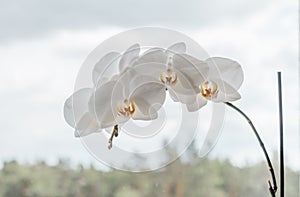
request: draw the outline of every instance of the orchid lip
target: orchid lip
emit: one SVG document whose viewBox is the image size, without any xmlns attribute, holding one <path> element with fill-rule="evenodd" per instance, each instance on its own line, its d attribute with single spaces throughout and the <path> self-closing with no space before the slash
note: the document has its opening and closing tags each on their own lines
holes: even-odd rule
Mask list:
<svg viewBox="0 0 300 197">
<path fill-rule="evenodd" d="M 219 91 L 218 85 L 213 81 L 207 80 L 209 81 L 204 81 L 200 86 L 200 92 L 203 97 L 209 100 L 210 100 L 216 97 Z"/>
<path fill-rule="evenodd" d="M 122 103 L 121 101 L 121 104 L 117 106 L 117 111 L 119 116 L 130 117 L 132 117 L 135 111 L 135 104 L 131 101 L 127 99 L 124 99 Z"/>
<path fill-rule="evenodd" d="M 167 70 L 161 73 L 160 74 L 160 81 L 165 84 L 168 85 L 175 85 L 178 79 L 176 72 L 175 72 L 172 70 L 168 68 Z"/>
</svg>

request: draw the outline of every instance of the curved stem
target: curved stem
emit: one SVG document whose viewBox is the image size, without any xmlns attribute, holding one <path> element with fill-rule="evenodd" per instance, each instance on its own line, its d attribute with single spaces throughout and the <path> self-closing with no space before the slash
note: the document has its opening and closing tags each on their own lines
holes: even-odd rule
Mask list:
<svg viewBox="0 0 300 197">
<path fill-rule="evenodd" d="M 246 114 L 237 107 L 231 103 L 227 102 L 224 103 L 226 104 L 240 113 L 248 122 L 254 132 L 255 135 L 263 151 L 268 164 L 269 170 L 271 174 L 273 185 L 272 184 L 270 180 L 268 182 L 269 186 L 269 190 L 272 196 L 275 197 L 275 194 L 277 190 L 277 186 L 276 179 L 273 167 L 271 161 L 263 143 L 257 131 L 252 122 Z"/>
</svg>

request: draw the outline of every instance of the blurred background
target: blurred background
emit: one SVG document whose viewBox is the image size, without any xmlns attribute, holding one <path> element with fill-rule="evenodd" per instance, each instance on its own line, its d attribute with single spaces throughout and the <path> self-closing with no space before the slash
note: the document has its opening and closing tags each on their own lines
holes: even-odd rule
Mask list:
<svg viewBox="0 0 300 197">
<path fill-rule="evenodd" d="M 235 103 L 250 116 L 260 133 L 271 156 L 274 166 L 278 170 L 278 161 L 279 133 L 278 128 L 277 71 L 282 71 L 283 86 L 286 176 L 286 196 L 300 196 L 299 187 L 300 153 L 299 116 L 298 1 L 267 0 L 191 1 L 158 0 L 146 1 L 129 0 L 117 1 L 43 0 L 16 0 L 8 1 L 0 0 L 0 106 L 1 112 L 0 137 L 0 196 L 121 196 L 125 197 L 148 196 L 268 196 L 267 181 L 269 177 L 263 154 L 250 128 L 241 116 L 229 108 L 226 112 L 226 118 L 219 141 L 207 158 L 197 160 L 197 145 L 191 146 L 188 151 L 194 158 L 189 161 L 178 160 L 165 168 L 154 172 L 136 174 L 117 171 L 108 168 L 94 159 L 74 136 L 73 131 L 64 121 L 62 110 L 64 101 L 73 91 L 76 77 L 82 63 L 90 52 L 104 40 L 120 32 L 142 26 L 153 26 L 166 27 L 182 32 L 197 41 L 212 56 L 228 57 L 239 61 L 244 68 L 245 79 L 240 91 L 242 99 Z"/>
</svg>

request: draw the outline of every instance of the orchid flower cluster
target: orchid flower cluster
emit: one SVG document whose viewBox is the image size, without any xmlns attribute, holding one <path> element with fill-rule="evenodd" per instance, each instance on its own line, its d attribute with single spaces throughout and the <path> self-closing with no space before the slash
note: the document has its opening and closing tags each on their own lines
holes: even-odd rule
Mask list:
<svg viewBox="0 0 300 197">
<path fill-rule="evenodd" d="M 251 127 L 264 153 L 272 177 L 272 181 L 268 181 L 270 194 L 274 197 L 277 190 L 276 178 L 273 167 L 268 154 L 260 137 L 252 122 L 244 112 L 230 102 L 241 99 L 241 97 L 238 91 L 243 81 L 243 71 L 240 64 L 228 58 L 214 57 L 202 60 L 188 54 L 186 45 L 182 41 L 172 45 L 166 49 L 155 47 L 143 51 L 139 44 L 135 44 L 131 46 L 123 53 L 111 52 L 103 56 L 95 65 L 92 72 L 93 87 L 80 89 L 71 95 L 66 101 L 64 107 L 64 116 L 66 121 L 71 127 L 75 128 L 75 136 L 80 137 L 105 130 L 112 130 L 108 148 L 112 148 L 112 143 L 113 137 L 118 137 L 119 126 L 124 125 L 129 119 L 148 121 L 158 118 L 158 112 L 164 103 L 167 93 L 174 102 L 179 102 L 186 106 L 187 110 L 191 112 L 197 111 L 207 104 L 208 101 L 219 103 L 224 103 L 238 112 L 245 118 Z M 103 68 L 107 68 L 114 63 L 118 64 L 118 73 L 110 77 L 103 76 Z"/>
<path fill-rule="evenodd" d="M 94 88 L 84 88 L 77 91 L 66 100 L 64 108 L 64 113 L 66 122 L 75 129 L 75 136 L 79 137 L 84 136 L 107 129 L 114 128 L 112 136 L 109 143 L 109 148 L 111 148 L 113 136 L 118 136 L 118 126 L 125 124 L 130 119 L 147 121 L 156 119 L 158 116 L 158 111 L 165 101 L 167 92 L 174 102 L 179 102 L 185 105 L 188 111 L 193 112 L 198 110 L 210 101 L 215 102 L 230 102 L 240 99 L 241 97 L 238 91 L 243 81 L 243 72 L 240 64 L 228 58 L 217 57 L 213 57 L 203 60 L 198 59 L 186 53 L 186 45 L 182 42 L 178 42 L 165 49 L 154 47 L 143 52 L 139 44 L 132 45 L 122 54 L 115 52 L 111 52 L 103 56 L 95 66 L 92 73 Z M 101 68 L 105 67 L 118 60 L 118 65 L 119 73 L 114 75 L 110 78 L 102 76 Z"/>
</svg>

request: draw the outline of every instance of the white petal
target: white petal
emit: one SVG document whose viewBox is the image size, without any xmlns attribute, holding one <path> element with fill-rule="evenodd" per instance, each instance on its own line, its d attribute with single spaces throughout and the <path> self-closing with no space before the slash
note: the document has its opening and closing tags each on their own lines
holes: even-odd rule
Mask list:
<svg viewBox="0 0 300 197">
<path fill-rule="evenodd" d="M 138 114 L 134 113 L 134 119 L 145 119 L 146 116 L 148 119 L 152 119 L 157 116 L 155 115 L 157 110 L 158 111 L 163 104 L 165 100 L 166 93 L 165 88 L 165 86 L 156 79 L 152 77 L 143 75 L 139 75 L 133 79 L 130 86 L 131 92 L 130 100 L 134 102 L 136 105 L 138 110 L 145 116 L 139 118 Z"/>
<path fill-rule="evenodd" d="M 158 116 L 157 110 L 153 107 L 152 108 L 152 104 L 148 103 L 147 101 L 140 97 L 135 97 L 134 100 L 134 102 L 136 106 L 136 111 L 135 111 L 133 116 L 132 119 L 137 120 L 153 120 L 157 118 Z"/>
<path fill-rule="evenodd" d="M 120 60 L 119 67 L 119 71 L 121 72 L 127 67 L 132 65 L 135 60 L 139 57 L 140 50 L 140 46 L 139 44 L 135 44 L 131 46 L 125 51 Z"/>
<path fill-rule="evenodd" d="M 96 89 L 98 87 L 109 81 L 109 77 L 102 76 L 100 77 L 99 78 L 97 82 L 96 83 L 98 84 L 94 84 Z"/>
<path fill-rule="evenodd" d="M 78 123 L 75 132 L 75 137 L 81 137 L 86 136 L 92 133 L 99 132 L 102 130 L 98 128 L 100 127 L 99 126 L 97 121 L 95 117 L 91 113 L 87 112 L 88 113 L 85 113 Z"/>
<path fill-rule="evenodd" d="M 219 91 L 216 98 L 213 98 L 213 101 L 216 102 L 225 102 L 234 101 L 240 99 L 241 97 L 240 95 L 235 88 L 228 84 L 227 82 L 219 80 L 216 80 L 217 84 L 219 88 Z"/>
<path fill-rule="evenodd" d="M 191 103 L 195 102 L 195 96 L 199 93 L 192 89 L 187 89 L 183 87 L 180 83 L 180 81 L 178 81 L 175 85 L 171 86 L 168 86 L 168 89 L 170 96 L 174 102 L 178 102 L 178 101 L 185 104 Z"/>
<path fill-rule="evenodd" d="M 116 125 L 115 124 L 115 114 L 114 110 L 116 110 L 116 106 L 113 106 L 112 101 L 112 94 L 114 90 L 116 82 L 117 81 L 110 81 L 97 88 L 93 96 L 93 98 L 91 98 L 89 102 L 89 106 L 90 112 L 95 112 L 96 117 L 99 124 L 101 128 L 103 128 Z"/>
<path fill-rule="evenodd" d="M 108 112 L 105 112 L 102 118 L 101 125 L 100 123 L 100 128 L 108 128 L 113 126 L 122 124 L 128 121 L 129 119 L 129 117 L 119 116 L 117 115 L 116 111 L 113 111 L 113 113 L 110 111 L 106 111 Z"/>
<path fill-rule="evenodd" d="M 166 68 L 165 64 L 157 63 L 143 63 L 145 64 L 140 64 L 135 66 L 134 69 L 138 74 L 144 75 L 148 75 L 153 77 L 157 79 L 161 78 L 160 77 L 160 74 L 164 72 L 166 69 Z"/>
<path fill-rule="evenodd" d="M 101 75 L 108 65 L 109 66 L 114 66 L 110 64 L 117 64 L 117 61 L 116 61 L 120 55 L 120 53 L 114 52 L 110 52 L 102 57 L 97 63 L 93 69 L 92 74 L 92 78 L 94 85 L 97 85 L 97 83 Z"/>
<path fill-rule="evenodd" d="M 173 63 L 174 67 L 175 67 L 180 70 L 182 68 L 194 68 L 195 70 L 196 71 L 201 73 L 201 74 L 204 78 L 208 75 L 209 67 L 206 62 L 205 62 L 187 54 L 175 54 L 173 57 Z"/>
<path fill-rule="evenodd" d="M 218 78 L 226 82 L 237 90 L 241 85 L 243 81 L 244 77 L 242 68 L 240 64 L 235 61 L 232 60 L 227 58 L 215 57 L 211 57 L 213 58 L 210 58 L 205 61 L 209 66 L 210 70 L 209 75 L 209 77 L 213 79 Z"/>
<path fill-rule="evenodd" d="M 238 100 L 242 97 L 241 96 L 237 91 L 229 94 L 228 94 L 221 92 L 218 93 L 217 98 L 213 99 L 214 102 L 230 102 Z"/>
<path fill-rule="evenodd" d="M 119 74 L 117 74 L 113 75 L 110 79 L 111 81 L 115 81 L 118 80 Z M 103 82 L 101 85 L 104 84 Z"/>
<path fill-rule="evenodd" d="M 77 127 L 74 125 L 76 125 L 73 111 L 72 96 L 71 96 L 65 101 L 64 106 L 64 116 L 65 120 L 70 126 L 74 128 Z"/>
<path fill-rule="evenodd" d="M 85 113 L 89 111 L 88 104 L 88 102 L 92 94 L 92 89 L 88 88 L 84 88 L 77 91 L 67 99 L 64 105 L 64 116 L 66 121 L 71 127 L 76 128 L 76 123 L 82 118 Z"/>
<path fill-rule="evenodd" d="M 178 93 L 185 94 L 194 94 L 199 92 L 199 85 L 194 83 L 190 76 L 189 76 L 182 72 L 177 70 L 173 70 L 176 72 L 178 78 L 176 83 L 173 85 L 170 86 Z"/>
<path fill-rule="evenodd" d="M 198 86 L 204 82 L 204 81 L 208 79 L 208 67 L 206 67 L 207 69 L 200 71 L 202 70 L 198 69 L 187 67 L 188 68 L 184 68 L 180 69 L 180 71 L 190 82 L 192 84 L 195 86 L 200 87 Z"/>
<path fill-rule="evenodd" d="M 191 85 L 197 87 L 205 81 L 208 77 L 209 68 L 207 64 L 207 63 L 204 62 L 186 54 L 175 54 L 173 58 L 173 64 L 174 68 L 180 72 L 182 74 L 178 77 L 183 77 L 186 79 L 179 79 L 182 81 L 182 85 L 186 88 L 190 88 Z M 184 83 L 184 81 L 188 81 L 190 83 Z"/>
<path fill-rule="evenodd" d="M 160 63 L 166 65 L 167 61 L 167 55 L 163 50 L 159 49 L 157 50 L 152 50 L 142 55 L 135 63 L 135 65 L 139 65 L 147 63 Z"/>
<path fill-rule="evenodd" d="M 180 99 L 178 98 L 178 94 L 176 94 L 176 92 L 170 88 L 169 90 L 168 88 L 168 92 L 171 99 L 175 102 L 180 102 Z"/>
<path fill-rule="evenodd" d="M 137 74 L 136 70 L 130 67 L 128 67 L 124 69 L 123 72 L 120 73 L 116 79 L 117 82 L 114 88 L 117 90 L 115 91 L 120 91 L 121 94 L 122 92 L 122 98 L 126 99 L 127 98 L 128 98 L 130 94 L 129 90 L 130 84 L 132 80 Z M 118 95 L 114 95 L 114 97 L 116 96 Z M 119 94 L 119 92 L 116 93 Z"/>
<path fill-rule="evenodd" d="M 161 104 L 164 102 L 165 98 L 166 91 L 165 89 L 165 85 L 163 84 L 157 79 L 153 77 L 146 75 L 138 75 L 131 81 L 130 85 L 130 89 L 131 95 L 129 96 L 133 99 L 137 97 L 142 98 L 146 101 L 151 104 Z"/>
<path fill-rule="evenodd" d="M 159 50 L 163 51 L 165 49 L 158 47 L 153 47 L 146 50 L 146 51 L 142 53 L 143 54 L 139 56 L 141 56 L 145 55 L 151 52 Z"/>
<path fill-rule="evenodd" d="M 97 89 L 95 95 L 95 109 L 100 126 L 102 128 L 113 126 L 117 124 L 121 124 L 129 120 L 129 117 L 119 116 L 117 110 L 118 106 L 122 106 L 124 104 L 124 100 L 130 98 L 130 87 L 131 81 L 135 78 L 136 74 L 135 70 L 129 67 L 127 67 L 115 78 L 116 80 L 107 83 Z M 93 102 L 92 100 L 91 98 L 91 102 Z"/>
<path fill-rule="evenodd" d="M 231 94 L 237 92 L 237 90 L 225 81 L 224 81 L 220 79 L 213 79 L 213 81 L 217 84 L 219 91 L 220 91 L 226 94 Z"/>
<path fill-rule="evenodd" d="M 179 42 L 177 43 L 176 43 L 172 45 L 169 47 L 168 48 L 166 51 L 172 53 L 170 54 L 179 53 L 185 53 L 186 51 L 186 46 L 184 42 Z"/>
<path fill-rule="evenodd" d="M 198 110 L 207 104 L 207 100 L 203 98 L 199 93 L 196 97 L 196 102 L 189 104 L 186 105 L 187 108 L 189 112 L 194 112 Z"/>
</svg>

